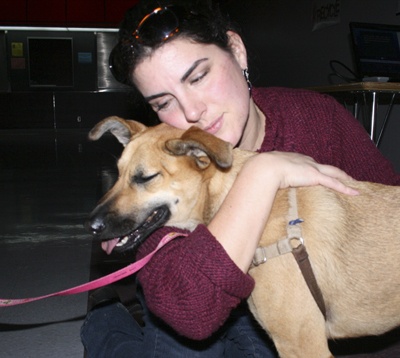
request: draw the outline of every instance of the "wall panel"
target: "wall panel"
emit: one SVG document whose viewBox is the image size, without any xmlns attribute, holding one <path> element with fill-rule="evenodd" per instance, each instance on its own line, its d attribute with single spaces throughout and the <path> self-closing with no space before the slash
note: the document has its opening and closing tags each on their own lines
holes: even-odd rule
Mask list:
<svg viewBox="0 0 400 358">
<path fill-rule="evenodd" d="M 0 20 L 2 23 L 13 22 L 22 22 L 20 23 L 26 22 L 27 8 L 27 0 L 14 0 L 12 1 L 2 1 L 0 15 Z"/>
<path fill-rule="evenodd" d="M 104 0 L 105 2 L 105 21 L 109 23 L 113 23 L 117 25 L 120 23 L 123 18 L 126 11 L 127 10 L 135 5 L 138 1 L 139 0 Z"/>
<path fill-rule="evenodd" d="M 105 16 L 104 2 L 96 0 L 84 0 L 86 1 L 78 0 L 68 0 L 67 3 L 66 13 L 66 17 L 67 23 L 71 26 L 75 24 L 103 24 Z"/>
<path fill-rule="evenodd" d="M 40 0 L 14 0 L 10 1 L 2 1 L 0 12 L 0 25 L 25 26 L 68 26 L 91 27 L 113 27 L 118 26 L 123 17 L 126 10 L 136 4 L 139 0 Z"/>
<path fill-rule="evenodd" d="M 28 0 L 27 3 L 27 22 L 33 25 L 36 23 L 47 24 L 62 24 L 66 22 L 66 0 Z"/>
</svg>

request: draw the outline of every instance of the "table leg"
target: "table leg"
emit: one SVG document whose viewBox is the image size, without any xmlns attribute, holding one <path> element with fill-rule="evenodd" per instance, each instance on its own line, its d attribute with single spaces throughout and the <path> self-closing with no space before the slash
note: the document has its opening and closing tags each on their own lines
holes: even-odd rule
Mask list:
<svg viewBox="0 0 400 358">
<path fill-rule="evenodd" d="M 371 112 L 371 120 L 370 137 L 373 142 L 374 140 L 374 136 L 375 126 L 377 107 L 377 92 L 375 91 L 372 92 L 372 102 L 371 107 L 372 105 Z"/>
<path fill-rule="evenodd" d="M 396 97 L 396 93 L 393 93 L 388 107 L 386 113 L 379 135 L 375 143 L 378 148 L 380 143 L 380 142 L 387 123 L 392 109 L 393 107 L 394 101 Z"/>
</svg>

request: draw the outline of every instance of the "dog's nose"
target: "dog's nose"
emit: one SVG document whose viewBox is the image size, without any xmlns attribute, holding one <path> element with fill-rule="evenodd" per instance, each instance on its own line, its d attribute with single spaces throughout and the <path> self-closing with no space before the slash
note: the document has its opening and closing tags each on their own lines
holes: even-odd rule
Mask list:
<svg viewBox="0 0 400 358">
<path fill-rule="evenodd" d="M 95 218 L 90 218 L 86 223 L 85 225 L 88 231 L 90 231 L 93 235 L 97 235 L 101 233 L 105 228 L 105 225 L 103 220 L 97 217 L 93 217 Z"/>
</svg>

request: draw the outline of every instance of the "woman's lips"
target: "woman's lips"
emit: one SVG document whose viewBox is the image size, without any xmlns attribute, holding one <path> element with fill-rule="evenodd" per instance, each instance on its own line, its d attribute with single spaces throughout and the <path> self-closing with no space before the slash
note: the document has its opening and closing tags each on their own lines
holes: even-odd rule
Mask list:
<svg viewBox="0 0 400 358">
<path fill-rule="evenodd" d="M 218 132 L 222 126 L 223 122 L 223 120 L 222 116 L 219 118 L 214 122 L 210 125 L 204 128 L 205 131 L 211 134 L 214 134 Z"/>
</svg>

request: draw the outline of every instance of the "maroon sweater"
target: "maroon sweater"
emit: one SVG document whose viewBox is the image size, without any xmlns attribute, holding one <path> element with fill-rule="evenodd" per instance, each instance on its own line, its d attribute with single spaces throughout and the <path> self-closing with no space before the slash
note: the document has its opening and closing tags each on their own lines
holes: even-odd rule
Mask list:
<svg viewBox="0 0 400 358">
<path fill-rule="evenodd" d="M 176 239 L 161 250 L 138 274 L 150 310 L 166 322 L 182 335 L 195 339 L 203 339 L 211 335 L 226 321 L 232 309 L 249 296 L 254 286 L 254 281 L 250 276 L 243 273 L 233 262 L 222 247 L 204 225 L 199 225 L 188 237 Z M 349 112 L 331 97 L 303 90 L 296 90 L 281 88 L 253 88 L 253 100 L 266 116 L 266 135 L 259 152 L 279 151 L 299 152 L 310 156 L 321 163 L 334 165 L 344 170 L 356 179 L 384 183 L 394 185 L 400 184 L 400 176 L 395 173 L 390 163 L 383 157 L 370 140 L 368 134 Z M 139 258 L 153 250 L 163 236 L 169 232 L 178 230 L 166 227 L 159 230 L 146 240 L 138 254 Z"/>
</svg>

